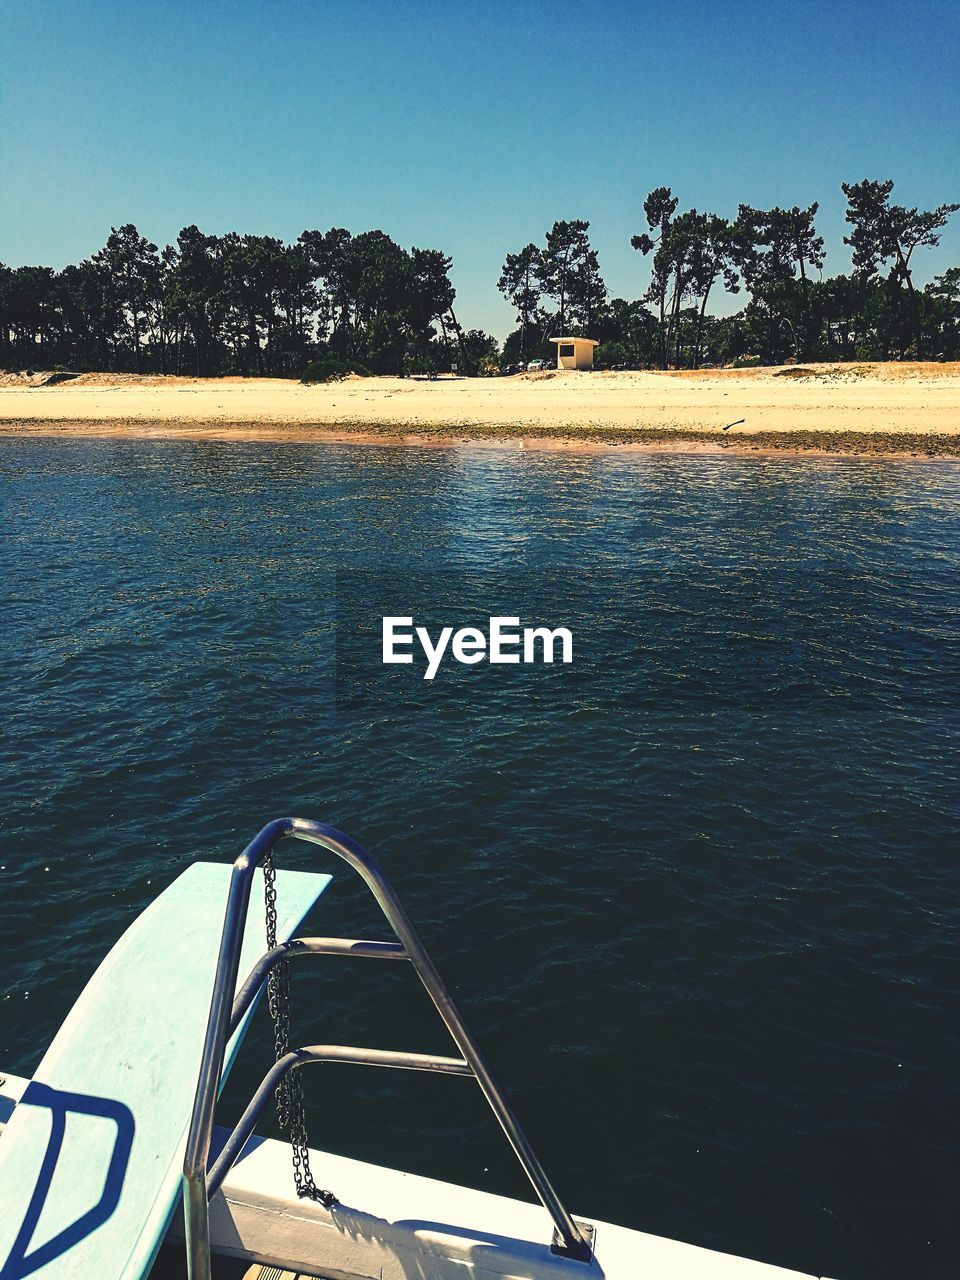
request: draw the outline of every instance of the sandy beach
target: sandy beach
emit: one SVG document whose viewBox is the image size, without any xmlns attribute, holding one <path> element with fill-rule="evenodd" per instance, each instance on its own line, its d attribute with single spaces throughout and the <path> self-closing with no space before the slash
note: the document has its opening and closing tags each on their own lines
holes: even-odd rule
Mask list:
<svg viewBox="0 0 960 1280">
<path fill-rule="evenodd" d="M 960 458 L 960 364 L 891 364 L 797 365 L 763 369 L 682 372 L 540 372 L 501 378 L 427 380 L 374 377 L 308 387 L 281 379 L 146 377 L 124 374 L 85 374 L 48 386 L 46 373 L 0 374 L 0 434 L 152 435 L 217 438 L 393 440 L 399 442 L 549 442 L 566 447 L 624 447 L 707 451 L 734 449 L 923 456 Z"/>
</svg>

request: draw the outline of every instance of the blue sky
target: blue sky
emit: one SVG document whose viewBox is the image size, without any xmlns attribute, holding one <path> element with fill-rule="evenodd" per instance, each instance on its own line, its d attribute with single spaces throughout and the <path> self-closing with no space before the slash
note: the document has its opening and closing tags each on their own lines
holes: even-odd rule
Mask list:
<svg viewBox="0 0 960 1280">
<path fill-rule="evenodd" d="M 113 225 L 133 220 L 146 236 L 164 245 L 187 223 L 218 233 L 233 229 L 295 238 L 305 228 L 382 229 L 407 246 L 442 248 L 453 256 L 460 322 L 505 335 L 512 315 L 495 288 L 504 255 L 542 236 L 556 218 L 588 218 L 607 282 L 615 295 L 639 297 L 649 268 L 628 242 L 643 227 L 642 201 L 652 186 L 670 185 L 682 204 L 733 215 L 740 200 L 760 207 L 820 202 L 830 273 L 848 269 L 840 181 L 893 177 L 897 202 L 928 207 L 960 196 L 960 12 L 956 3 L 847 0 L 805 3 L 663 0 L 656 3 L 405 3 L 263 0 L 259 3 L 19 0 L 4 7 L 0 40 L 0 261 L 61 266 L 96 251 Z M 960 218 L 955 220 L 939 248 L 917 260 L 919 280 L 960 262 Z"/>
</svg>

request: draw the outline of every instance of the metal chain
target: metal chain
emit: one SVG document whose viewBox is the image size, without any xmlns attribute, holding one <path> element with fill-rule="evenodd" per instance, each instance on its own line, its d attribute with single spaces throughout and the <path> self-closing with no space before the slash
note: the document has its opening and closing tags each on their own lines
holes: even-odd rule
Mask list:
<svg viewBox="0 0 960 1280">
<path fill-rule="evenodd" d="M 298 1198 L 308 1198 L 329 1207 L 338 1203 L 334 1193 L 317 1187 L 310 1167 L 302 1081 L 299 1069 L 293 1069 L 281 1080 L 275 1092 L 278 1124 L 289 1132 L 295 1187 Z M 274 1024 L 275 1057 L 278 1062 L 290 1049 L 290 982 L 289 959 L 284 959 L 270 971 L 267 984 L 268 1008 Z M 267 949 L 277 946 L 276 872 L 271 851 L 263 862 Z"/>
</svg>

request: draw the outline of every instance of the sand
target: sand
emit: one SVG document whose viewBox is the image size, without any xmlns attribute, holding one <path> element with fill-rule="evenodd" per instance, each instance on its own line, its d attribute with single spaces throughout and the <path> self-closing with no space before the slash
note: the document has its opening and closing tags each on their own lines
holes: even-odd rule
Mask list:
<svg viewBox="0 0 960 1280">
<path fill-rule="evenodd" d="M 549 442 L 569 448 L 609 446 L 707 451 L 728 449 L 809 451 L 960 458 L 960 364 L 888 364 L 788 366 L 774 369 L 673 372 L 541 372 L 502 378 L 424 380 L 375 377 L 309 387 L 283 379 L 206 379 L 90 374 L 46 386 L 44 375 L 0 374 L 0 433 L 116 435 L 121 434 L 219 438 L 388 440 L 396 442 Z"/>
</svg>

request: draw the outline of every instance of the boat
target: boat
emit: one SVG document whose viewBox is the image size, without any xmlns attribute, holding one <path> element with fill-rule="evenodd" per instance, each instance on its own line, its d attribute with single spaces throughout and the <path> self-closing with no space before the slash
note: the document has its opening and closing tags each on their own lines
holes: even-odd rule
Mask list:
<svg viewBox="0 0 960 1280">
<path fill-rule="evenodd" d="M 313 820 L 282 817 L 266 824 L 233 864 L 195 861 L 135 919 L 96 970 L 64 1021 L 31 1079 L 0 1075 L 0 1280 L 146 1280 L 160 1251 L 181 1250 L 188 1280 L 216 1279 L 225 1266 L 251 1280 L 290 1280 L 301 1275 L 340 1280 L 660 1280 L 808 1280 L 796 1271 L 687 1244 L 570 1212 L 559 1196 L 393 888 L 373 856 L 349 836 Z M 468 1076 L 479 1088 L 531 1182 L 538 1204 L 500 1196 L 308 1148 L 301 1118 L 305 1067 L 344 1063 Z M 455 1052 L 448 1056 L 330 1044 L 289 1046 L 289 965 L 309 955 L 410 963 L 450 1034 Z M 306 841 L 340 858 L 364 880 L 393 932 L 389 941 L 297 936 L 297 929 L 331 882 L 329 874 L 277 869 L 274 849 L 284 838 Z M 277 1059 L 232 1130 L 214 1124 L 215 1103 L 265 991 L 277 1038 Z M 257 1136 L 257 1121 L 275 1095 L 291 1142 Z M 317 1187 L 312 1170 L 322 1168 L 325 1187 Z"/>
</svg>

